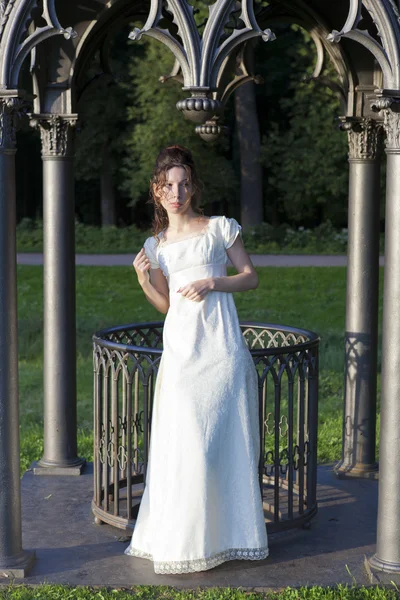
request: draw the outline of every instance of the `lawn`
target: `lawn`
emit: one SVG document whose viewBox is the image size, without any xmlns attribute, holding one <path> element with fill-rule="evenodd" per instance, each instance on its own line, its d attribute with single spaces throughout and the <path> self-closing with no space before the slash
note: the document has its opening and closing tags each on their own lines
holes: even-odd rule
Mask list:
<svg viewBox="0 0 400 600">
<path fill-rule="evenodd" d="M 395 586 L 388 589 L 383 587 L 345 586 L 330 587 L 324 588 L 320 587 L 302 588 L 298 589 L 288 588 L 278 592 L 254 592 L 245 590 L 241 588 L 209 588 L 192 590 L 188 589 L 181 590 L 168 586 L 136 586 L 130 589 L 114 589 L 79 587 L 73 588 L 61 585 L 43 585 L 31 587 L 15 585 L 0 589 L 0 600 L 152 600 L 399 600 L 400 596 L 399 592 Z"/>
<path fill-rule="evenodd" d="M 343 393 L 343 337 L 345 317 L 346 268 L 257 268 L 260 284 L 256 290 L 234 294 L 240 319 L 288 325 L 310 329 L 319 333 L 321 337 L 319 435 L 319 462 L 330 462 L 340 458 Z M 77 267 L 77 370 L 78 392 L 78 433 L 79 455 L 92 459 L 92 376 L 91 339 L 92 333 L 102 327 L 154 320 L 162 320 L 163 316 L 147 303 L 139 286 L 133 269 L 124 267 Z M 39 458 L 42 452 L 43 342 L 42 338 L 43 308 L 43 267 L 18 266 L 18 288 L 21 436 L 21 471 L 25 470 L 32 460 Z"/>
</svg>

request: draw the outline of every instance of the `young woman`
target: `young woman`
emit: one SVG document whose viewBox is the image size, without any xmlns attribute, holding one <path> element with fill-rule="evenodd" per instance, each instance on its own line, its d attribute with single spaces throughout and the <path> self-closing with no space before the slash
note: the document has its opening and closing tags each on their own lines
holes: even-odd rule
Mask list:
<svg viewBox="0 0 400 600">
<path fill-rule="evenodd" d="M 166 316 L 163 333 L 163 349 L 155 389 L 146 484 L 132 538 L 125 554 L 153 560 L 155 573 L 186 573 L 210 569 L 228 560 L 239 559 L 259 560 L 268 557 L 268 545 L 258 478 L 258 462 L 260 454 L 257 373 L 240 328 L 232 293 L 257 288 L 258 278 L 241 239 L 241 227 L 236 220 L 222 216 L 204 217 L 199 210 L 199 185 L 191 153 L 181 146 L 170 146 L 161 151 L 157 159 L 150 190 L 155 212 L 153 236 L 148 238 L 133 263 L 140 284 L 149 302 Z M 226 265 L 228 256 L 237 271 L 236 275 L 226 276 Z"/>
</svg>

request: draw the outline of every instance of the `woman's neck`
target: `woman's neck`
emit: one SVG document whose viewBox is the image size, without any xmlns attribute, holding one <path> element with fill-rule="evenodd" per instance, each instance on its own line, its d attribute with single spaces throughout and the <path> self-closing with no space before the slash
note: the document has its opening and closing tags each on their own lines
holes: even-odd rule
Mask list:
<svg viewBox="0 0 400 600">
<path fill-rule="evenodd" d="M 201 216 L 192 211 L 191 213 L 187 213 L 180 215 L 170 215 L 168 218 L 169 222 L 168 229 L 172 232 L 178 234 L 183 233 L 191 229 L 191 226 L 194 220 L 196 220 Z"/>
</svg>

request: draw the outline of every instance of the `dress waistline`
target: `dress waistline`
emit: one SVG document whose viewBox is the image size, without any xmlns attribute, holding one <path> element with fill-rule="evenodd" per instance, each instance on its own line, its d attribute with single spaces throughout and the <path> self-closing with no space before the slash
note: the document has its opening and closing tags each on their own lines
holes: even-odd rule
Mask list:
<svg viewBox="0 0 400 600">
<path fill-rule="evenodd" d="M 219 277 L 227 275 L 227 269 L 226 264 L 216 263 L 209 263 L 211 264 L 202 265 L 183 269 L 174 273 L 170 274 L 169 279 L 168 277 L 170 292 L 175 292 L 182 286 L 197 280 L 209 277 Z"/>
</svg>

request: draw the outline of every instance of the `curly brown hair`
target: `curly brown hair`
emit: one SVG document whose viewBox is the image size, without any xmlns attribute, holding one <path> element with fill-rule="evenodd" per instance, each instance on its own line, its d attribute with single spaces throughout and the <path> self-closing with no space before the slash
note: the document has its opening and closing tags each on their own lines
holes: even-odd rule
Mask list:
<svg viewBox="0 0 400 600">
<path fill-rule="evenodd" d="M 199 207 L 201 199 L 201 183 L 198 177 L 191 152 L 183 146 L 179 145 L 171 145 L 161 150 L 157 157 L 151 180 L 150 179 L 149 202 L 154 204 L 154 215 L 152 225 L 152 231 L 154 236 L 159 240 L 158 235 L 161 231 L 167 228 L 169 224 L 168 214 L 162 205 L 160 199 L 166 180 L 168 170 L 174 167 L 180 167 L 184 168 L 192 187 L 192 194 L 190 200 L 192 209 L 200 215 L 204 213 Z"/>
</svg>

